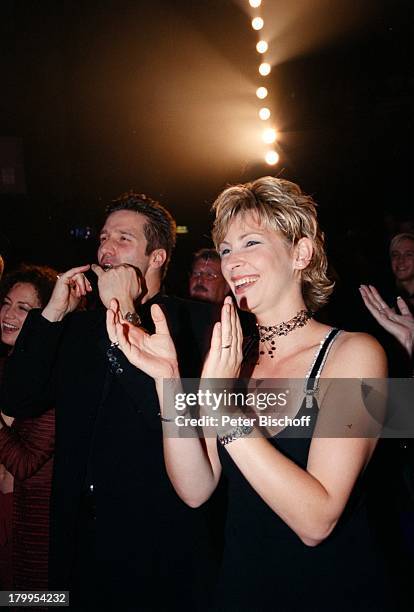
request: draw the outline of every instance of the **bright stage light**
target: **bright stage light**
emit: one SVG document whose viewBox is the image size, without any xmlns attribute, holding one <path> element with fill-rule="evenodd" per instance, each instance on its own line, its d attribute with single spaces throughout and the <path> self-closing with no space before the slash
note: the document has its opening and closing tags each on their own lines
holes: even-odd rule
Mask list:
<svg viewBox="0 0 414 612">
<path fill-rule="evenodd" d="M 256 17 L 252 20 L 251 25 L 252 23 L 252 28 L 257 31 L 262 29 L 264 25 L 264 22 L 262 18 L 260 17 Z"/>
<path fill-rule="evenodd" d="M 276 141 L 276 131 L 272 128 L 268 128 L 263 131 L 262 136 L 263 141 L 267 144 L 270 144 Z"/>
<path fill-rule="evenodd" d="M 267 151 L 265 158 L 266 163 L 270 165 L 275 165 L 279 160 L 279 156 L 277 152 L 273 150 Z"/>
<path fill-rule="evenodd" d="M 266 87 L 259 87 L 256 91 L 256 95 L 259 99 L 263 99 L 267 97 L 268 93 L 268 91 Z"/>
<path fill-rule="evenodd" d="M 266 42 L 267 41 L 261 40 L 257 43 L 256 48 L 257 52 L 261 54 L 265 53 L 268 49 L 268 43 Z"/>
<path fill-rule="evenodd" d="M 259 69 L 259 73 L 263 76 L 267 76 L 271 71 L 271 66 L 269 63 L 265 62 L 264 62 L 260 64 Z"/>
<path fill-rule="evenodd" d="M 261 0 L 249 0 L 249 3 L 252 8 L 258 8 L 261 4 Z"/>
<path fill-rule="evenodd" d="M 264 107 L 259 110 L 259 116 L 261 120 L 265 121 L 270 118 L 271 114 L 271 113 L 269 109 L 270 108 Z"/>
</svg>

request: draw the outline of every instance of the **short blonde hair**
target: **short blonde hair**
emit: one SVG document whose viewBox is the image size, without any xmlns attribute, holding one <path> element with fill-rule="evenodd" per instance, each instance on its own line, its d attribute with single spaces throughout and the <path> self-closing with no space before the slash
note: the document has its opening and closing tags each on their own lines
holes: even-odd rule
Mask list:
<svg viewBox="0 0 414 612">
<path fill-rule="evenodd" d="M 389 249 L 390 253 L 396 248 L 401 241 L 405 240 L 409 240 L 413 242 L 414 244 L 414 234 L 409 232 L 405 232 L 396 235 L 393 237 L 390 243 Z"/>
<path fill-rule="evenodd" d="M 324 236 L 318 225 L 316 209 L 316 205 L 311 196 L 304 194 L 298 185 L 286 180 L 267 176 L 248 183 L 228 187 L 218 196 L 212 207 L 216 215 L 212 233 L 213 240 L 217 248 L 223 240 L 231 222 L 237 215 L 253 211 L 266 227 L 281 233 L 292 247 L 296 245 L 302 237 L 310 238 L 313 245 L 313 252 L 311 260 L 307 267 L 302 271 L 302 292 L 305 303 L 309 310 L 315 311 L 325 304 L 333 290 L 334 284 L 327 276 L 327 268 L 328 264 L 324 246 Z"/>
</svg>

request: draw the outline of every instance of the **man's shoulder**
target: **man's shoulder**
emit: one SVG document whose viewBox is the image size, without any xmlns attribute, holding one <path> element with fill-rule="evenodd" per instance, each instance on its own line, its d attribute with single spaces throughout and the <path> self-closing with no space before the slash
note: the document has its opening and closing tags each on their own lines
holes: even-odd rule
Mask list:
<svg viewBox="0 0 414 612">
<path fill-rule="evenodd" d="M 221 310 L 212 304 L 199 302 L 174 296 L 162 296 L 162 300 L 158 301 L 166 316 L 171 334 L 174 340 L 180 363 L 180 370 L 184 376 L 198 376 L 203 359 L 209 347 L 213 325 L 218 319 Z"/>
<path fill-rule="evenodd" d="M 158 303 L 164 305 L 168 311 L 177 312 L 186 311 L 191 315 L 204 317 L 208 320 L 214 318 L 218 318 L 220 311 L 220 306 L 206 302 L 196 301 L 171 295 L 162 295 Z"/>
<path fill-rule="evenodd" d="M 221 307 L 215 304 L 205 302 L 201 302 L 175 296 L 166 296 L 165 302 L 161 303 L 168 321 L 175 326 L 191 328 L 196 335 L 202 334 L 203 338 L 207 334 L 210 338 L 214 323 L 220 320 Z"/>
</svg>

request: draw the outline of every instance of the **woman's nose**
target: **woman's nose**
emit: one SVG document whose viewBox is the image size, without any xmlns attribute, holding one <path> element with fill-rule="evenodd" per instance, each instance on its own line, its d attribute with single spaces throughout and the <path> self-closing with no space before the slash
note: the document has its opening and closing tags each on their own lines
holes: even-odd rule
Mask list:
<svg viewBox="0 0 414 612">
<path fill-rule="evenodd" d="M 243 261 L 239 253 L 233 251 L 222 260 L 222 267 L 223 275 L 228 278 L 231 276 L 232 272 L 242 265 Z"/>
</svg>

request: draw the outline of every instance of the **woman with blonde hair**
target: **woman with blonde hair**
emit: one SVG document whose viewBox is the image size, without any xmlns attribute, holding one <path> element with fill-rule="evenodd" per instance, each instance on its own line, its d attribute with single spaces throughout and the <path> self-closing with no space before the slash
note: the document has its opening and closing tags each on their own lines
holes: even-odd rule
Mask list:
<svg viewBox="0 0 414 612">
<path fill-rule="evenodd" d="M 366 469 L 376 445 L 379 427 L 371 400 L 366 409 L 367 398 L 377 397 L 357 379 L 381 379 L 387 375 L 385 355 L 376 340 L 364 334 L 342 332 L 317 322 L 312 314 L 327 301 L 333 287 L 326 275 L 327 262 L 314 201 L 295 184 L 282 179 L 267 177 L 225 189 L 213 205 L 216 217 L 212 236 L 221 257 L 223 274 L 239 307 L 256 315 L 257 334 L 243 340 L 237 312 L 231 298 L 226 298 L 220 322 L 214 327 L 209 354 L 204 365 L 201 387 L 220 384 L 212 379 L 249 378 L 248 389 L 254 389 L 254 379 L 267 389 L 285 388 L 285 408 L 272 413 L 263 427 L 258 410 L 250 409 L 250 419 L 237 408 L 231 421 L 222 406 L 215 412 L 214 437 L 183 436 L 170 405 L 169 386 L 175 395 L 180 386 L 176 355 L 164 315 L 158 306 L 151 307 L 157 333 L 150 336 L 143 329 L 130 327 L 121 318 L 115 301 L 108 312 L 108 331 L 111 339 L 137 367 L 153 376 L 159 394 L 167 471 L 178 495 L 189 505 L 197 508 L 211 496 L 223 470 L 229 482 L 229 502 L 224 555 L 214 609 L 223 611 L 372 610 L 387 610 L 385 575 L 367 516 L 365 498 Z"/>
</svg>

